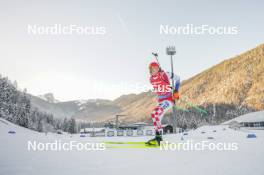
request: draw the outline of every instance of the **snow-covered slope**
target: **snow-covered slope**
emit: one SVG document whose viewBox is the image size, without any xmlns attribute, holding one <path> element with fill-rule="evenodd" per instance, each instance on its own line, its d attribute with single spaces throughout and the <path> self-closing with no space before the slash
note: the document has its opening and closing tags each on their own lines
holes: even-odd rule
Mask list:
<svg viewBox="0 0 264 175">
<path fill-rule="evenodd" d="M 27 145 L 28 141 L 36 141 L 45 143 L 52 142 L 59 139 L 63 142 L 76 141 L 83 143 L 91 142 L 114 141 L 145 141 L 150 137 L 82 137 L 78 134 L 74 135 L 63 135 L 38 133 L 15 125 L 0 118 L 0 175 L 34 175 L 32 174 L 45 175 L 61 174 L 66 175 L 119 175 L 123 174 L 127 175 L 144 174 L 158 175 L 162 174 L 199 175 L 210 175 L 215 174 L 222 175 L 246 175 L 250 174 L 259 175 L 264 175 L 264 168 L 262 165 L 264 161 L 264 151 L 263 147 L 264 139 L 264 131 L 235 131 L 230 129 L 223 125 L 215 126 L 205 126 L 189 132 L 186 134 L 166 135 L 165 139 L 171 142 L 184 143 L 190 140 L 196 142 L 207 141 L 211 143 L 237 143 L 239 149 L 235 151 L 212 151 L 208 150 L 200 151 L 172 151 L 162 151 L 157 148 L 135 149 L 128 148 L 112 149 L 110 148 L 103 151 L 27 151 Z M 257 134 L 257 138 L 250 138 L 245 137 L 250 133 Z M 8 134 L 10 130 L 15 131 L 17 134 Z"/>
</svg>

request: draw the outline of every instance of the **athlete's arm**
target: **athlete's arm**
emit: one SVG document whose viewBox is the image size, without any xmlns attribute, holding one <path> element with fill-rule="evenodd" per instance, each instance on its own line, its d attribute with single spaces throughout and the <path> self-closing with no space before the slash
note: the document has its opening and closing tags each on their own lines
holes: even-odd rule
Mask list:
<svg viewBox="0 0 264 175">
<path fill-rule="evenodd" d="M 168 77 L 171 77 L 169 78 L 175 80 L 175 91 L 178 91 L 180 87 L 180 76 L 177 75 L 170 72 L 166 72 L 168 75 Z"/>
</svg>

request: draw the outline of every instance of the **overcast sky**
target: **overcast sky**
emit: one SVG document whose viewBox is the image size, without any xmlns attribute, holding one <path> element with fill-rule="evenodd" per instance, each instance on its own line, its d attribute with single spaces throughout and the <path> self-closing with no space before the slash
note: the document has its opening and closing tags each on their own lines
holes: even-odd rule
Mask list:
<svg viewBox="0 0 264 175">
<path fill-rule="evenodd" d="M 161 64 L 165 70 L 170 70 L 169 59 L 165 52 L 166 45 L 176 45 L 177 53 L 174 59 L 174 68 L 176 73 L 181 76 L 181 80 L 189 78 L 202 71 L 218 63 L 263 43 L 264 35 L 264 25 L 263 21 L 264 13 L 264 2 L 255 0 L 247 1 L 193 1 L 146 1 L 140 0 L 136 1 L 88 0 L 61 1 L 57 0 L 29 1 L 0 0 L 0 19 L 1 23 L 0 34 L 0 74 L 7 76 L 13 81 L 16 79 L 20 88 L 27 88 L 28 92 L 34 95 L 38 95 L 50 92 L 54 93 L 55 97 L 61 101 L 98 98 L 113 99 L 123 94 L 140 92 L 142 87 L 149 85 L 148 76 L 148 63 L 153 60 L 151 51 L 159 52 Z M 95 27 L 102 27 L 106 30 L 104 35 L 79 35 L 75 34 L 69 35 L 28 35 L 28 25 L 50 26 L 55 24 Z M 160 33 L 160 25 L 177 26 L 185 26 L 190 23 L 196 26 L 207 25 L 216 27 L 221 26 L 234 26 L 238 28 L 238 35 L 211 35 L 207 33 L 200 35 L 168 34 Z"/>
</svg>

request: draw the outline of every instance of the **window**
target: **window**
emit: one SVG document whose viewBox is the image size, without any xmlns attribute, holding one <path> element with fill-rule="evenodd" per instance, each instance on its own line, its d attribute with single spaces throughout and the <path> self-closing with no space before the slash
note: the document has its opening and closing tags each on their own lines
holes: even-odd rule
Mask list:
<svg viewBox="0 0 264 175">
<path fill-rule="evenodd" d="M 254 123 L 252 122 L 247 124 L 249 124 L 249 127 L 254 127 Z"/>
<path fill-rule="evenodd" d="M 259 122 L 255 122 L 254 125 L 254 127 L 260 127 L 260 123 Z"/>
</svg>

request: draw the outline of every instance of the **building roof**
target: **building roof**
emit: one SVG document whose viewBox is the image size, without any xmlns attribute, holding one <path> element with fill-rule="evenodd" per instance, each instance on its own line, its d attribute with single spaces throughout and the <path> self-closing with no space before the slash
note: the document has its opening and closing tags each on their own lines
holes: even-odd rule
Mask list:
<svg viewBox="0 0 264 175">
<path fill-rule="evenodd" d="M 228 124 L 235 121 L 240 123 L 243 122 L 264 122 L 264 111 L 257 111 L 259 112 L 254 112 L 243 115 L 230 120 L 223 123 L 224 124 Z"/>
<path fill-rule="evenodd" d="M 147 123 L 143 122 L 136 122 L 138 123 L 134 123 L 131 125 L 138 126 L 144 126 L 149 125 Z"/>
<path fill-rule="evenodd" d="M 80 132 L 85 132 L 83 131 L 88 132 L 99 132 L 105 130 L 105 128 L 84 128 L 86 129 L 81 129 Z"/>
</svg>

